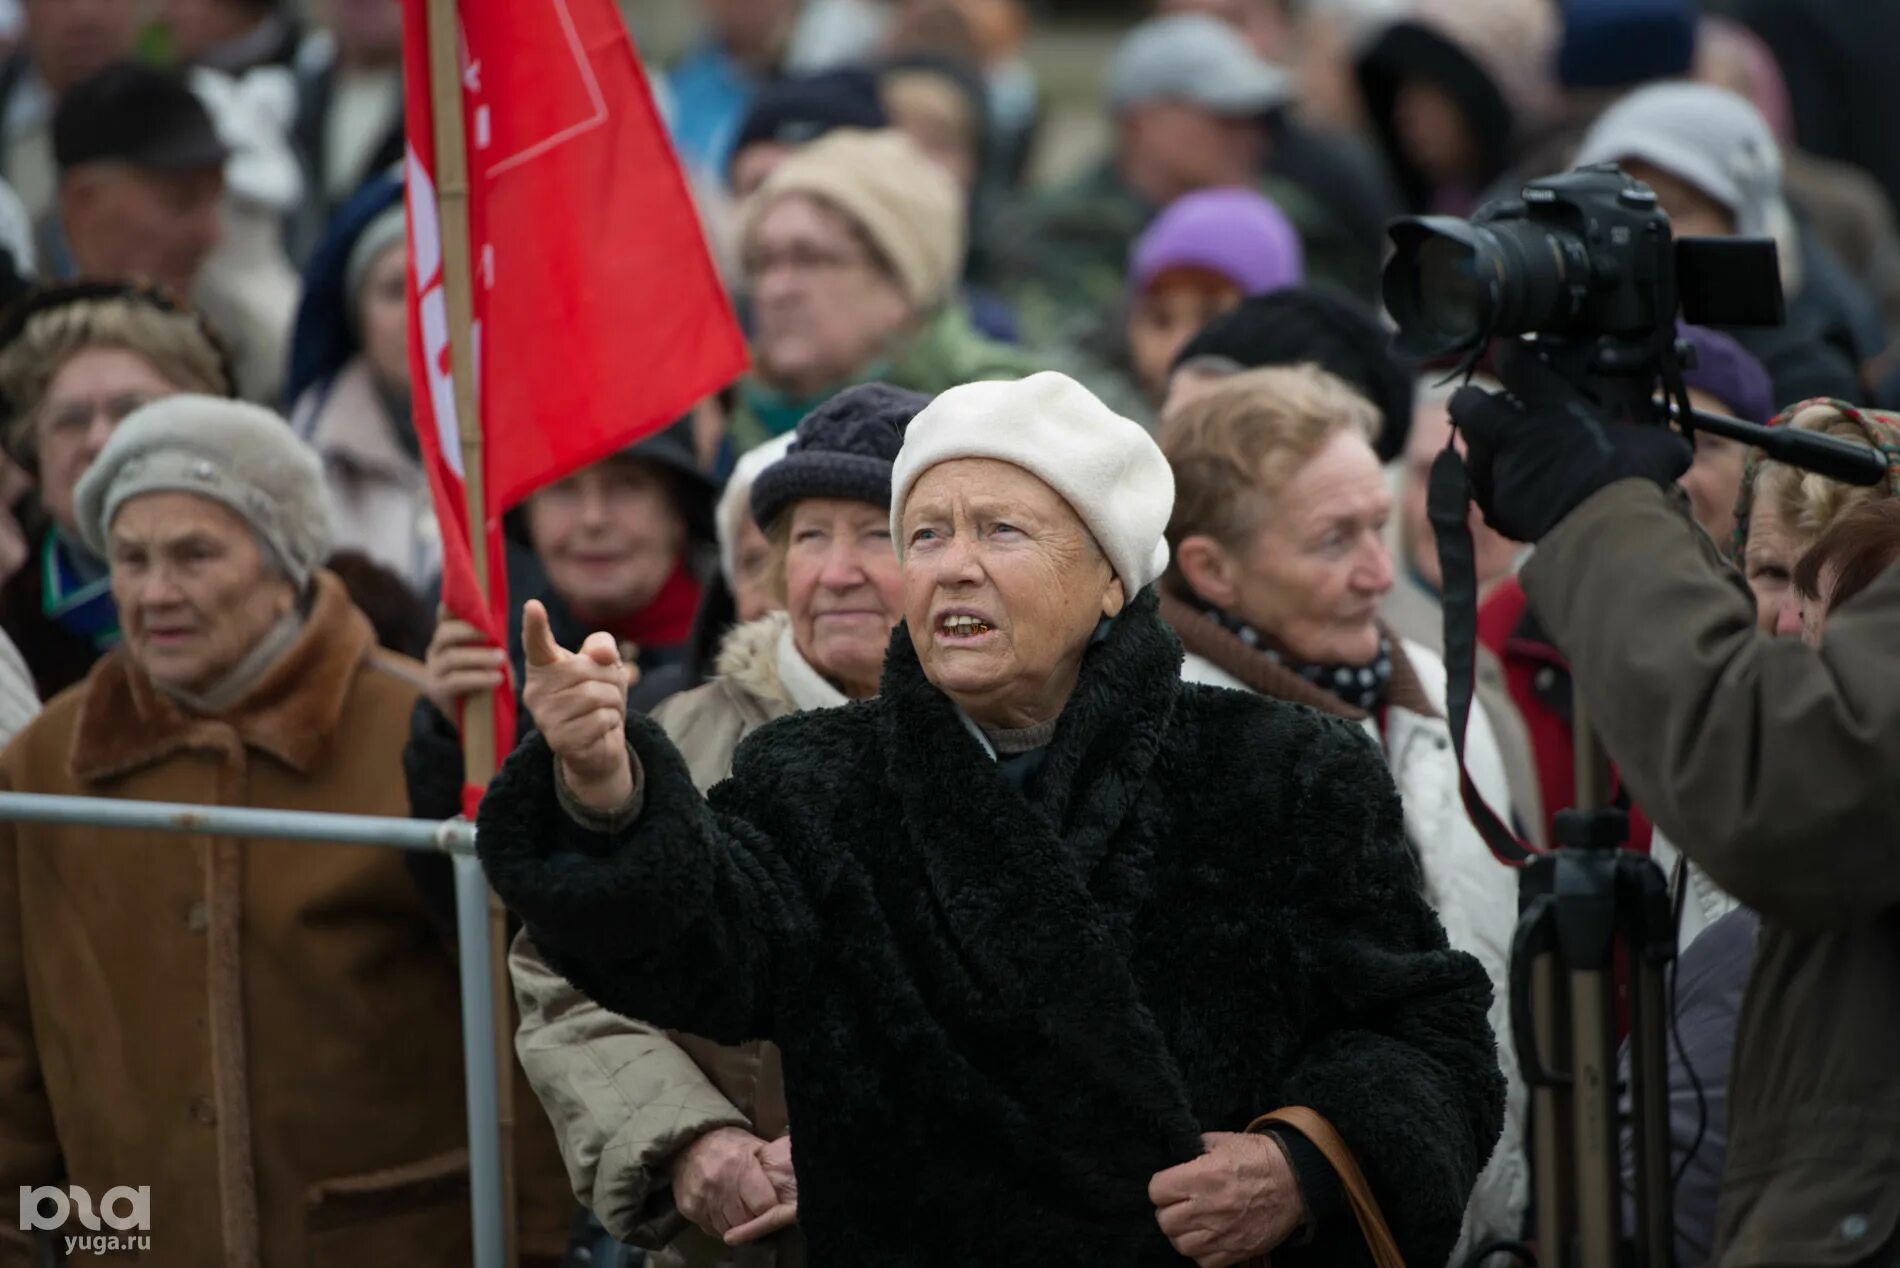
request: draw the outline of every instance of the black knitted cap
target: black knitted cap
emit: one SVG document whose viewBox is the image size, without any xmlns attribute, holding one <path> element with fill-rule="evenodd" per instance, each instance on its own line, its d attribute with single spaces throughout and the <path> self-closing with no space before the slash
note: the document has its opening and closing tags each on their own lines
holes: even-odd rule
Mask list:
<svg viewBox="0 0 1900 1268">
<path fill-rule="evenodd" d="M 1404 451 L 1415 400 L 1413 372 L 1390 351 L 1390 335 L 1373 310 L 1361 303 L 1333 293 L 1306 288 L 1294 288 L 1245 299 L 1237 307 L 1213 319 L 1184 346 L 1174 362 L 1175 368 L 1200 357 L 1221 357 L 1248 369 L 1312 362 L 1363 393 L 1380 411 L 1382 426 L 1375 447 L 1381 459 L 1388 462 Z"/>
<path fill-rule="evenodd" d="M 755 522 L 766 527 L 792 502 L 817 497 L 861 500 L 889 510 L 893 467 L 910 421 L 931 401 L 929 396 L 878 382 L 845 389 L 801 419 L 793 445 L 786 456 L 766 467 L 755 480 L 750 498 Z"/>
<path fill-rule="evenodd" d="M 220 168 L 228 154 L 204 105 L 181 78 L 134 62 L 115 63 L 71 88 L 60 100 L 52 122 L 53 146 L 57 168 L 63 173 L 78 165 L 94 162 L 124 162 L 138 167 L 178 170 Z"/>
<path fill-rule="evenodd" d="M 767 83 L 758 92 L 742 120 L 730 153 L 734 156 L 756 141 L 801 146 L 837 128 L 876 130 L 890 125 L 880 98 L 876 78 L 866 69 L 848 68 L 838 70 L 788 77 Z"/>
</svg>

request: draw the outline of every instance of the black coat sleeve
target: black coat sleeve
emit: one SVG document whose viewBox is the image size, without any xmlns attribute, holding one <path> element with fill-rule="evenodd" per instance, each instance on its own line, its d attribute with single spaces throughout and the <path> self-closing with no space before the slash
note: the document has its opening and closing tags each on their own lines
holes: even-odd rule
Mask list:
<svg viewBox="0 0 1900 1268">
<path fill-rule="evenodd" d="M 478 820 L 478 846 L 487 875 L 499 894 L 520 917 L 549 964 L 606 1008 L 727 1044 L 773 1036 L 773 965 L 801 963 L 816 920 L 796 873 L 771 834 L 792 825 L 770 822 L 778 797 L 771 761 L 758 759 L 758 745 L 743 746 L 732 778 L 713 792 L 718 811 L 696 790 L 683 759 L 658 726 L 635 714 L 627 720 L 628 741 L 642 767 L 643 803 L 638 820 L 614 833 L 595 832 L 574 821 L 558 803 L 554 758 L 540 734 L 529 735 L 511 755 L 484 798 Z"/>
<path fill-rule="evenodd" d="M 1302 905 L 1312 998 L 1321 1001 L 1285 1088 L 1288 1103 L 1309 1106 L 1333 1123 L 1361 1163 L 1408 1264 L 1443 1265 L 1453 1249 L 1474 1184 L 1502 1132 L 1505 1086 L 1487 1016 L 1491 986 L 1476 959 L 1449 949 L 1444 931 L 1423 895 L 1417 863 L 1404 837 L 1398 797 L 1379 750 L 1341 724 L 1327 724 L 1333 734 L 1315 746 L 1288 782 L 1295 827 L 1304 846 L 1298 882 L 1309 893 Z M 1356 1223 L 1343 1215 L 1323 1225 L 1312 1243 L 1275 1252 L 1286 1266 L 1369 1263 Z"/>
</svg>

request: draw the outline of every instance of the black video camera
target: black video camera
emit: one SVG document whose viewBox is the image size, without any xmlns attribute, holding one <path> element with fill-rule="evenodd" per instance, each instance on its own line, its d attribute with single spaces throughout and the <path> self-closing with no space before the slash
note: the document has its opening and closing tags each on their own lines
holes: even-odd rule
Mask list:
<svg viewBox="0 0 1900 1268">
<path fill-rule="evenodd" d="M 1652 190 L 1610 163 L 1530 181 L 1518 199 L 1487 204 L 1469 221 L 1440 216 L 1399 219 L 1388 228 L 1395 251 L 1383 274 L 1385 304 L 1400 328 L 1393 348 L 1408 359 L 1430 360 L 1458 354 L 1472 361 L 1497 337 L 1533 335 L 1547 362 L 1599 404 L 1639 421 L 1657 421 L 1654 396 L 1677 361 L 1676 318 L 1703 325 L 1778 325 L 1785 319 L 1775 242 L 1765 238 L 1675 238 Z"/>
</svg>

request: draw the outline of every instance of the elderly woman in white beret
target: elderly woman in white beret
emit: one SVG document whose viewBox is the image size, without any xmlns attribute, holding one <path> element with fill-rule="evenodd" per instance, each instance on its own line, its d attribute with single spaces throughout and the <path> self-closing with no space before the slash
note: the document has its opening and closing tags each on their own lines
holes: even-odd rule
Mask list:
<svg viewBox="0 0 1900 1268">
<path fill-rule="evenodd" d="M 465 1268 L 470 1259 L 458 987 L 452 954 L 437 936 L 399 850 L 24 823 L 0 825 L 0 1262 L 11 1263 L 21 1187 L 74 1184 L 98 1198 L 120 1185 L 149 1185 L 155 1266 L 279 1262 Z M 0 757 L 0 789 L 90 797 L 404 816 L 409 811 L 400 759 L 421 667 L 377 648 L 370 623 L 320 563 L 330 551 L 331 517 L 319 462 L 275 413 L 202 395 L 173 395 L 135 410 L 116 428 L 76 487 L 76 516 L 89 547 L 106 561 L 124 637 L 80 685 L 54 699 Z"/>
<path fill-rule="evenodd" d="M 1448 946 L 1404 843 L 1398 797 L 1375 747 L 1348 723 L 1260 698 L 1181 683 L 1181 646 L 1156 614 L 1173 480 L 1149 435 L 1061 374 L 947 391 L 912 422 L 893 474 L 892 515 L 905 595 L 877 699 L 772 722 L 739 746 L 731 776 L 702 799 L 681 756 L 650 721 L 624 715 L 625 671 L 606 636 L 563 650 L 531 607 L 527 701 L 540 729 L 511 758 L 482 806 L 479 837 L 487 871 L 551 964 L 607 1007 L 728 1042 L 769 1037 L 782 1049 L 797 1185 L 786 1189 L 816 1264 L 1235 1264 L 1272 1250 L 1289 1265 L 1367 1261 L 1337 1180 L 1303 1135 L 1246 1133 L 1255 1116 L 1294 1104 L 1318 1110 L 1357 1153 L 1409 1263 L 1444 1263 L 1475 1180 L 1498 1136 L 1503 1095 L 1481 968 Z"/>
</svg>

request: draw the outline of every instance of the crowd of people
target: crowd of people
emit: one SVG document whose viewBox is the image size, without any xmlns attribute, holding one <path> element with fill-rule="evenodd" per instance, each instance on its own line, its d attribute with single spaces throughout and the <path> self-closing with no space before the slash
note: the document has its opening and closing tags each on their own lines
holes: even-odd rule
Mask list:
<svg viewBox="0 0 1900 1268">
<path fill-rule="evenodd" d="M 445 819 L 463 811 L 463 709 L 488 692 L 518 699 L 519 742 L 480 806 L 482 863 L 508 909 L 516 1046 L 512 1230 L 524 1264 L 686 1266 L 1369 1263 L 1349 1180 L 1283 1107 L 1317 1110 L 1355 1156 L 1407 1263 L 1458 1266 L 1539 1237 L 1533 1122 L 1510 1000 L 1519 887 L 1467 807 L 1479 796 L 1526 842 L 1547 847 L 1578 794 L 1572 719 L 1587 704 L 1637 849 L 1666 873 L 1678 912 L 1669 1098 L 1678 1265 L 1891 1265 L 1900 1251 L 1900 1106 L 1881 1062 L 1895 1028 L 1895 905 L 1892 687 L 1876 686 L 1900 588 L 1900 127 L 1879 86 L 1900 67 L 1900 23 L 1848 0 L 1140 0 L 1080 104 L 1041 82 L 1058 17 L 1025 0 L 698 0 L 695 41 L 649 80 L 748 344 L 746 372 L 671 425 L 533 492 L 503 520 L 511 618 L 503 646 L 440 606 L 444 549 L 411 405 L 400 4 L 383 0 L 0 0 L 0 579 L 0 790 Z M 41 1195 L 147 1188 L 151 1264 L 467 1265 L 472 1259 L 453 887 L 448 859 L 393 850 L 0 821 L 0 1268 L 72 1257 Z M 1699 408 L 1872 451 L 1885 479 L 1852 487 L 1711 434 L 1621 427 L 1512 347 L 1462 372 L 1397 356 L 1379 282 L 1394 215 L 1470 215 L 1536 177 L 1605 162 L 1646 183 L 1678 234 L 1772 240 L 1787 314 L 1778 327 L 1678 325 L 1686 392 Z M 1454 736 L 1432 463 L 1448 446 L 1469 456 L 1477 597 L 1470 728 Z"/>
</svg>

